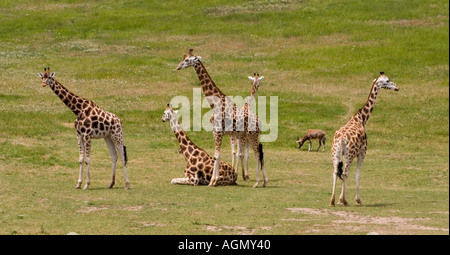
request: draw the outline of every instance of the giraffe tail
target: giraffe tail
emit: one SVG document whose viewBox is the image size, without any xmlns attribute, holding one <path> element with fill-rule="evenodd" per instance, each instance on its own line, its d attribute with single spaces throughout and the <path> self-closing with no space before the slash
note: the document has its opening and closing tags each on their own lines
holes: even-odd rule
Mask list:
<svg viewBox="0 0 450 255">
<path fill-rule="evenodd" d="M 342 154 L 343 156 L 345 149 L 346 151 L 346 143 L 344 140 L 342 143 L 341 150 L 337 152 L 339 155 L 339 160 L 337 172 L 337 176 L 342 180 L 343 180 L 342 176 L 343 172 L 343 167 Z"/>
<path fill-rule="evenodd" d="M 124 165 L 126 165 L 128 160 L 126 148 L 125 144 L 123 147 L 124 153 Z"/>
<path fill-rule="evenodd" d="M 264 159 L 263 146 L 260 142 L 259 145 L 259 158 L 261 165 L 262 168 L 264 165 Z"/>
<path fill-rule="evenodd" d="M 341 180 L 343 180 L 341 176 L 343 172 L 343 163 L 341 160 L 338 164 L 338 168 L 337 175 Z"/>
</svg>

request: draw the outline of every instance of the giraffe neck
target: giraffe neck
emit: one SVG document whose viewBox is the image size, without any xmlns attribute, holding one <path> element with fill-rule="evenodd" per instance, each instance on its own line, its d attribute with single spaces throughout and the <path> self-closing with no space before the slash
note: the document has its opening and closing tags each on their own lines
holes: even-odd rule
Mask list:
<svg viewBox="0 0 450 255">
<path fill-rule="evenodd" d="M 359 121 L 361 122 L 362 126 L 366 125 L 372 111 L 373 110 L 376 99 L 379 89 L 375 81 L 371 89 L 371 91 L 365 104 L 364 105 L 364 106 L 354 115 L 359 117 Z"/>
<path fill-rule="evenodd" d="M 252 88 L 250 95 L 247 101 L 246 106 L 248 108 L 250 108 L 255 100 L 255 95 L 259 87 L 259 81 L 255 81 Z"/>
<path fill-rule="evenodd" d="M 226 95 L 221 92 L 209 75 L 204 66 L 201 62 L 200 60 L 197 60 L 194 65 L 197 75 L 201 83 L 203 92 L 206 97 L 213 96 L 220 98 L 222 98 L 226 96 Z M 213 101 L 207 98 L 208 101 L 212 109 L 214 106 Z"/>
<path fill-rule="evenodd" d="M 83 106 L 85 103 L 89 104 L 89 101 L 82 98 L 74 94 L 65 88 L 62 84 L 55 80 L 52 81 L 54 82 L 49 85 L 54 92 L 61 100 L 74 114 L 78 116 L 83 110 Z"/>
<path fill-rule="evenodd" d="M 188 162 L 191 153 L 195 150 L 199 149 L 198 148 L 189 138 L 186 133 L 183 129 L 178 121 L 174 115 L 170 120 L 170 125 L 176 137 L 180 147 L 180 153 L 184 155 L 186 161 L 187 160 Z"/>
</svg>

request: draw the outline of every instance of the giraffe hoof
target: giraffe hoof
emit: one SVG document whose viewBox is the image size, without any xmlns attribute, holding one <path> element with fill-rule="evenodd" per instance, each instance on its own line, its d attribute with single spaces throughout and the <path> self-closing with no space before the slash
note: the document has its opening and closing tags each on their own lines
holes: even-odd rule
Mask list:
<svg viewBox="0 0 450 255">
<path fill-rule="evenodd" d="M 347 201 L 339 201 L 338 204 L 342 205 L 347 206 L 349 205 Z"/>
<path fill-rule="evenodd" d="M 76 189 L 80 189 L 81 187 L 81 183 L 78 183 L 76 187 L 74 188 Z"/>
<path fill-rule="evenodd" d="M 130 189 L 130 186 L 128 182 L 125 187 L 125 191 L 126 190 Z"/>
<path fill-rule="evenodd" d="M 259 183 L 255 183 L 253 186 L 253 188 L 258 188 Z"/>
<path fill-rule="evenodd" d="M 83 190 L 87 190 L 89 188 L 89 184 L 87 183 L 83 188 Z"/>
</svg>

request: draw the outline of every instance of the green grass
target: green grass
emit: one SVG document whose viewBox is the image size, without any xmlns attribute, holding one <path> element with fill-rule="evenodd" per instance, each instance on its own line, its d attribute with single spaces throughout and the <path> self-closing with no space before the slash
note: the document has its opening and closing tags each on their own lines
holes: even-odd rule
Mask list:
<svg viewBox="0 0 450 255">
<path fill-rule="evenodd" d="M 423 1 L 248 1 L 91 1 L 0 1 L 0 111 L 0 234 L 65 234 L 72 231 L 81 234 L 357 234 L 448 234 L 449 216 L 449 43 L 449 3 L 441 0 Z M 185 161 L 177 152 L 178 146 L 168 124 L 160 120 L 166 104 L 175 96 L 182 95 L 192 100 L 192 88 L 200 88 L 198 79 L 193 69 L 175 71 L 175 67 L 189 48 L 193 48 L 220 89 L 228 95 L 246 97 L 252 86 L 246 77 L 256 71 L 265 76 L 257 96 L 278 96 L 278 140 L 264 144 L 266 168 L 269 176 L 268 188 L 252 189 L 255 178 L 255 161 L 251 153 L 249 163 L 251 180 L 245 183 L 239 175 L 238 186 L 213 188 L 170 185 L 170 179 L 183 176 Z M 124 124 L 131 190 L 124 190 L 123 170 L 118 166 L 115 189 L 109 190 L 110 158 L 104 141 L 93 140 L 90 190 L 75 190 L 78 173 L 78 148 L 73 123 L 75 117 L 48 87 L 42 89 L 37 72 L 48 66 L 56 73 L 56 79 L 77 95 L 93 100 L 99 106 L 118 115 Z M 352 166 L 348 189 L 349 207 L 328 207 L 332 182 L 332 166 L 330 150 L 333 134 L 362 106 L 379 71 L 383 71 L 401 87 L 399 92 L 381 90 L 367 127 L 368 151 L 362 168 L 361 187 L 362 206 L 354 206 L 355 183 Z M 320 128 L 327 133 L 326 153 L 307 152 L 307 146 L 297 150 L 295 140 L 310 128 Z M 189 138 L 212 155 L 214 150 L 212 133 L 190 131 Z M 222 160 L 231 161 L 228 139 L 224 139 Z"/>
</svg>

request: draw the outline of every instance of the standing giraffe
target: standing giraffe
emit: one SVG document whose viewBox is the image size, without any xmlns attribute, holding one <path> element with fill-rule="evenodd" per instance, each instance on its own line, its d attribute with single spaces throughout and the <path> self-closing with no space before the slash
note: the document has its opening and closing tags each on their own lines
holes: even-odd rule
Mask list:
<svg viewBox="0 0 450 255">
<path fill-rule="evenodd" d="M 245 136 L 238 140 L 238 145 L 239 157 L 237 158 L 236 169 L 238 172 L 239 160 L 241 160 L 242 168 L 243 180 L 249 180 L 248 168 L 249 144 L 248 142 L 249 138 Z M 248 76 L 249 80 L 251 80 L 253 84 L 251 92 L 249 97 L 247 101 L 241 109 L 244 113 L 244 118 L 248 118 L 248 113 L 252 106 L 255 100 L 255 95 L 259 87 L 259 85 L 264 76 L 260 77 L 258 73 L 254 73 L 254 76 Z M 259 132 L 257 133 L 252 133 L 253 137 L 250 139 L 259 140 Z M 260 120 L 256 119 L 256 120 L 260 126 L 259 121 Z M 245 151 L 245 160 L 244 157 L 244 149 Z M 245 162 L 245 167 L 244 165 Z"/>
<path fill-rule="evenodd" d="M 176 137 L 180 147 L 179 153 L 183 154 L 187 163 L 185 171 L 185 177 L 172 179 L 171 184 L 184 184 L 197 186 L 198 185 L 208 185 L 211 179 L 214 166 L 214 159 L 207 154 L 203 149 L 195 145 L 189 138 L 177 120 L 175 115 L 176 113 L 168 104 L 162 118 L 163 122 L 170 120 L 170 125 Z M 217 181 L 217 185 L 236 185 L 237 176 L 232 166 L 225 162 L 221 161 L 220 163 L 219 176 L 219 180 Z"/>
<path fill-rule="evenodd" d="M 215 186 L 218 179 L 220 156 L 222 141 L 224 135 L 235 136 L 237 140 L 244 136 L 253 138 L 255 133 L 259 133 L 260 130 L 255 113 L 249 112 L 248 118 L 244 118 L 244 111 L 237 109 L 231 100 L 224 94 L 220 90 L 214 83 L 200 60 L 200 57 L 193 55 L 193 51 L 191 48 L 188 55 L 185 55 L 177 67 L 177 70 L 193 66 L 201 83 L 203 92 L 209 103 L 211 108 L 214 109 L 213 117 L 214 121 L 213 131 L 215 144 L 215 151 L 214 156 L 215 160 L 213 175 L 209 186 Z M 249 141 L 255 154 L 256 160 L 257 179 L 253 187 L 258 187 L 259 183 L 259 174 L 260 164 L 264 177 L 264 182 L 263 187 L 265 187 L 268 181 L 263 162 L 263 155 L 262 144 L 260 144 L 258 140 L 251 139 Z M 256 128 L 248 130 L 248 123 L 255 123 Z"/>
<path fill-rule="evenodd" d="M 48 85 L 63 102 L 77 117 L 75 121 L 75 127 L 77 134 L 79 149 L 79 160 L 80 166 L 78 182 L 76 189 L 81 188 L 84 163 L 86 163 L 86 183 L 83 189 L 88 189 L 90 182 L 90 176 L 89 172 L 90 166 L 90 161 L 91 139 L 104 138 L 110 152 L 112 163 L 112 174 L 110 188 L 114 187 L 115 181 L 115 170 L 118 157 L 117 151 L 123 164 L 126 184 L 125 188 L 129 190 L 129 181 L 126 168 L 127 158 L 126 147 L 124 146 L 123 133 L 123 129 L 121 121 L 115 114 L 105 111 L 98 107 L 93 101 L 87 100 L 77 96 L 69 91 L 60 83 L 53 78 L 55 73 L 50 73 L 50 68 L 44 68 L 44 73 L 38 73 L 42 80 L 42 87 Z"/>
<path fill-rule="evenodd" d="M 346 190 L 346 181 L 348 177 L 350 167 L 354 158 L 357 157 L 356 182 L 356 205 L 362 205 L 359 194 L 359 189 L 360 169 L 367 150 L 367 140 L 365 128 L 367 122 L 373 109 L 376 98 L 380 88 L 389 89 L 398 91 L 399 87 L 394 83 L 382 72 L 380 72 L 380 76 L 374 80 L 369 96 L 365 104 L 345 125 L 335 132 L 332 145 L 332 158 L 334 167 L 333 180 L 333 189 L 330 201 L 330 206 L 335 206 L 335 189 L 337 177 L 341 178 L 343 181 L 341 194 L 338 203 L 347 206 L 348 204 L 345 196 Z"/>
</svg>

